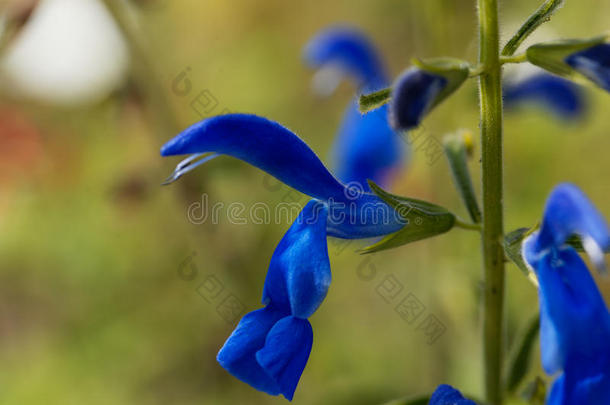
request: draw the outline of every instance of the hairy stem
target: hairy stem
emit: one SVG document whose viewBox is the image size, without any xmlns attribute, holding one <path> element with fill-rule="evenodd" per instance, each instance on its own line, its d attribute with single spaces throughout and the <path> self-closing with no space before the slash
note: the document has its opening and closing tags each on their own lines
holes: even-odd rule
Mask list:
<svg viewBox="0 0 610 405">
<path fill-rule="evenodd" d="M 480 87 L 483 203 L 482 242 L 484 273 L 483 309 L 483 330 L 485 393 L 487 404 L 498 405 L 502 403 L 502 386 L 503 339 L 504 255 L 502 246 L 503 230 L 503 164 L 502 141 L 502 111 L 501 68 L 499 43 L 498 0 L 478 0 L 479 24 L 479 63 L 485 67 L 485 71 L 480 77 Z"/>
</svg>

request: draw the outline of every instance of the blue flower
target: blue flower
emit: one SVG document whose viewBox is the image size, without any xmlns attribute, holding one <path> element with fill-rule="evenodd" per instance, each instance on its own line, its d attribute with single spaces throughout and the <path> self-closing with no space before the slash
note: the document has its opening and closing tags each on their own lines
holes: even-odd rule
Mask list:
<svg viewBox="0 0 610 405">
<path fill-rule="evenodd" d="M 334 172 L 341 181 L 348 183 L 356 182 L 368 191 L 367 178 L 379 184 L 387 184 L 392 174 L 398 170 L 404 160 L 405 143 L 401 141 L 400 136 L 390 128 L 387 119 L 387 106 L 363 115 L 358 108 L 358 100 L 354 99 L 349 105 L 344 115 L 343 121 L 333 147 Z M 344 75 L 351 79 L 357 87 L 359 93 L 369 93 L 388 86 L 389 82 L 384 66 L 374 46 L 363 33 L 356 29 L 344 27 L 334 27 L 325 30 L 314 37 L 305 48 L 305 60 L 311 66 L 319 69 L 314 79 L 318 89 L 325 93 L 331 93 Z"/>
<path fill-rule="evenodd" d="M 331 68 L 336 71 L 350 76 L 359 88 L 365 91 L 374 91 L 386 86 L 389 81 L 383 64 L 374 45 L 369 40 L 365 34 L 356 29 L 348 27 L 332 27 L 317 34 L 306 46 L 304 52 L 305 61 L 311 66 L 317 68 Z"/>
<path fill-rule="evenodd" d="M 247 314 L 240 322 L 219 353 L 217 359 L 220 364 L 234 376 L 256 388 L 272 395 L 283 394 L 287 399 L 291 400 L 310 353 L 313 339 L 312 328 L 307 318 L 313 314 L 325 297 L 331 281 L 331 277 L 326 238 L 326 225 L 327 209 L 322 203 L 311 200 L 305 207 L 278 245 L 272 257 L 263 292 L 263 303 L 266 307 Z"/>
<path fill-rule="evenodd" d="M 393 86 L 392 95 L 389 112 L 390 122 L 393 128 L 403 130 L 409 130 L 417 127 L 420 123 L 423 117 L 430 111 L 438 97 L 443 90 L 448 84 L 448 80 L 442 76 L 431 73 L 418 68 L 411 68 L 406 71 L 398 78 Z"/>
<path fill-rule="evenodd" d="M 525 240 L 523 247 L 523 257 L 536 273 L 539 285 L 541 327 L 540 338 L 543 369 L 550 375 L 561 373 L 555 380 L 547 401 L 548 405 L 589 404 L 608 404 L 610 400 L 610 313 L 586 265 L 576 251 L 565 242 L 571 235 L 578 235 L 596 267 L 604 268 L 604 252 L 610 248 L 610 231 L 605 220 L 583 193 L 575 185 L 561 184 L 553 190 L 547 201 L 541 228 Z"/>
<path fill-rule="evenodd" d="M 171 182 L 213 157 L 224 154 L 240 159 L 266 172 L 291 187 L 328 205 L 329 212 L 327 224 L 327 231 L 329 236 L 347 239 L 367 238 L 386 235 L 400 230 L 405 224 L 395 210 L 376 195 L 363 191 L 357 187 L 347 186 L 337 180 L 322 163 L 316 154 L 294 133 L 277 123 L 259 116 L 244 114 L 229 114 L 206 119 L 193 125 L 165 144 L 161 151 L 162 156 L 193 154 L 178 165 L 175 172 L 167 182 Z"/>
<path fill-rule="evenodd" d="M 582 89 L 576 84 L 564 78 L 546 73 L 541 72 L 530 76 L 525 79 L 518 81 L 506 81 L 503 92 L 504 97 L 505 108 L 514 108 L 524 103 L 533 102 L 538 103 L 547 108 L 559 118 L 568 120 L 580 118 L 584 113 L 586 109 L 586 101 Z"/>
<path fill-rule="evenodd" d="M 439 385 L 431 397 L 428 405 L 476 405 L 474 401 L 464 398 L 460 392 L 454 388 L 448 385 L 442 384 L 444 385 Z"/>
<path fill-rule="evenodd" d="M 281 394 L 291 400 L 310 353 L 313 339 L 313 332 L 308 319 L 317 309 L 326 295 L 331 278 L 326 238 L 330 236 L 351 239 L 385 235 L 401 229 L 405 224 L 393 208 L 373 194 L 345 186 L 333 177 L 310 148 L 296 134 L 274 122 L 254 115 L 232 114 L 207 119 L 190 127 L 163 146 L 162 155 L 194 154 L 179 164 L 168 182 L 173 181 L 194 168 L 216 156 L 224 154 L 243 160 L 265 171 L 295 189 L 314 198 L 304 208 L 278 245 L 272 257 L 263 290 L 263 308 L 245 315 L 218 354 L 218 362 L 234 376 L 255 388 L 273 395 Z"/>
<path fill-rule="evenodd" d="M 602 43 L 593 46 L 582 51 L 576 52 L 568 56 L 564 61 L 574 69 L 607 91 L 610 91 L 610 44 Z"/>
</svg>

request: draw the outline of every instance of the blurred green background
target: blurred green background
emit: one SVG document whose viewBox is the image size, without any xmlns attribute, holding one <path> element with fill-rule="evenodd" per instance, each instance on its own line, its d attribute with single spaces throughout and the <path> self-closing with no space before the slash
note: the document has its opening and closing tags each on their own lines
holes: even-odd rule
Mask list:
<svg viewBox="0 0 610 405">
<path fill-rule="evenodd" d="M 179 160 L 160 158 L 159 147 L 181 129 L 205 116 L 229 111 L 254 113 L 271 118 L 296 131 L 325 161 L 345 107 L 355 90 L 345 82 L 331 98 L 319 99 L 311 91 L 312 71 L 302 64 L 301 48 L 316 31 L 336 23 L 351 24 L 368 32 L 384 56 L 394 77 L 415 57 L 446 55 L 476 60 L 477 32 L 474 0 L 282 1 L 185 1 L 138 1 L 124 13 L 123 2 L 114 10 L 127 34 L 130 67 L 124 80 L 99 99 L 65 105 L 19 95 L 4 78 L 0 100 L 0 404 L 276 404 L 286 400 L 260 393 L 230 376 L 214 361 L 217 352 L 238 321 L 221 309 L 227 296 L 248 311 L 257 309 L 270 255 L 289 224 L 231 224 L 224 209 L 217 221 L 190 222 L 186 213 L 207 194 L 208 204 L 240 202 L 249 207 L 260 200 L 273 206 L 289 198 L 308 201 L 250 166 L 230 158 L 218 158 L 166 188 L 159 185 Z M 330 240 L 333 283 L 326 300 L 311 320 L 315 335 L 312 353 L 295 395 L 296 404 L 379 404 L 394 398 L 431 392 L 440 383 L 449 383 L 480 397 L 482 385 L 479 297 L 481 266 L 477 234 L 457 229 L 440 237 L 365 257 L 353 252 L 365 242 L 342 247 Z M 549 190 L 560 181 L 575 181 L 610 218 L 609 94 L 587 88 L 590 109 L 582 121 L 565 123 L 535 106 L 506 114 L 505 143 L 506 231 L 536 223 Z M 424 152 L 413 145 L 410 162 L 392 187 L 393 192 L 436 202 L 466 218 L 443 157 L 431 164 Z M 609 0 L 569 1 L 553 20 L 534 35 L 533 40 L 593 36 L 608 28 Z M 471 81 L 425 120 L 425 135 L 440 140 L 444 134 L 463 127 L 476 133 L 478 122 L 476 82 Z M 507 340 L 510 345 L 537 310 L 536 290 L 514 266 L 508 263 Z M 442 323 L 445 332 L 431 345 L 417 323 L 405 322 L 393 308 L 410 293 L 426 307 L 421 319 L 431 314 Z M 524 0 L 501 2 L 502 30 L 506 40 L 539 2 Z M 396 301 L 386 302 L 380 293 L 388 277 L 404 286 Z M 217 103 L 202 115 L 191 106 L 193 101 L 206 91 Z M 23 25 L 2 48 L 7 54 L 33 22 L 23 18 Z M 478 147 L 471 165 L 478 190 Z M 205 292 L 211 283 L 223 291 L 213 298 Z M 536 365 L 527 379 L 542 374 Z M 28 2 L 3 2 L 5 8 Z"/>
</svg>

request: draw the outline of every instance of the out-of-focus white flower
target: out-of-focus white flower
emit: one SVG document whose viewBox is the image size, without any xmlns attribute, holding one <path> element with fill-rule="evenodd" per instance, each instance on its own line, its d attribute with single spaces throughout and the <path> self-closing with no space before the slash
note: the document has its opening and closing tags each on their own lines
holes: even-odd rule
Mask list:
<svg viewBox="0 0 610 405">
<path fill-rule="evenodd" d="M 44 0 L 38 6 L 18 36 L 7 50 L 0 64 L 0 82 L 3 88 L 19 96 L 54 104 L 73 105 L 93 103 L 107 96 L 122 83 L 126 75 L 129 59 L 128 48 L 119 28 L 106 8 L 99 0 Z"/>
</svg>

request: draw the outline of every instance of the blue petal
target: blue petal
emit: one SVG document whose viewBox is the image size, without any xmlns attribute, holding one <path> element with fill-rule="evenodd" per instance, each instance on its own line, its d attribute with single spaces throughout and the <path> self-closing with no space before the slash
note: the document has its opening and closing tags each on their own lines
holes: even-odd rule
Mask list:
<svg viewBox="0 0 610 405">
<path fill-rule="evenodd" d="M 376 196 L 359 190 L 354 194 L 352 189 L 343 185 L 333 177 L 312 150 L 296 135 L 284 127 L 274 122 L 258 116 L 241 114 L 231 114 L 206 119 L 190 127 L 164 145 L 161 152 L 163 156 L 183 154 L 213 152 L 230 155 L 247 162 L 265 171 L 288 185 L 305 194 L 328 203 L 329 207 L 328 235 L 343 238 L 364 238 L 380 236 L 395 232 L 403 227 L 404 223 L 392 208 Z"/>
<path fill-rule="evenodd" d="M 570 247 L 564 247 L 560 249 L 552 248 L 549 252 L 542 254 L 536 249 L 536 239 L 540 236 L 536 233 L 526 240 L 524 247 L 524 256 L 527 262 L 531 264 L 535 271 L 539 282 L 541 329 L 540 341 L 543 367 L 548 374 L 553 374 L 561 370 L 565 370 L 584 375 L 598 372 L 609 366 L 608 359 L 610 352 L 610 315 L 603 299 L 585 264 L 575 250 Z"/>
<path fill-rule="evenodd" d="M 277 123 L 259 116 L 243 114 L 229 114 L 206 119 L 188 128 L 165 144 L 161 151 L 162 156 L 212 152 L 233 156 L 263 170 L 297 190 L 318 199 L 339 198 L 343 195 L 343 187 L 329 172 L 309 146 L 294 133 Z"/>
<path fill-rule="evenodd" d="M 594 46 L 583 51 L 577 52 L 567 57 L 565 62 L 573 68 L 591 80 L 606 91 L 610 91 L 610 44 L 605 43 Z"/>
<path fill-rule="evenodd" d="M 304 56 L 307 63 L 315 68 L 331 65 L 340 69 L 351 75 L 356 81 L 359 86 L 363 86 L 372 91 L 385 86 L 387 79 L 384 67 L 373 44 L 369 40 L 366 35 L 356 29 L 347 27 L 334 27 L 323 31 L 314 37 L 306 46 Z"/>
<path fill-rule="evenodd" d="M 257 361 L 271 378 L 276 381 L 282 393 L 288 400 L 292 400 L 297 385 L 309 357 L 313 340 L 313 331 L 308 320 L 292 317 L 286 317 L 275 324 L 268 335 L 264 347 L 256 353 Z"/>
<path fill-rule="evenodd" d="M 359 112 L 356 99 L 348 107 L 340 130 L 333 147 L 335 173 L 340 180 L 346 183 L 358 182 L 364 190 L 368 190 L 367 180 L 370 179 L 381 185 L 386 185 L 393 171 L 399 167 L 402 160 L 404 145 L 400 140 L 398 134 L 391 130 L 387 121 L 386 106 L 364 115 Z M 332 67 L 352 76 L 360 88 L 359 92 L 371 92 L 387 86 L 388 80 L 377 52 L 366 36 L 357 29 L 346 27 L 334 27 L 321 32 L 309 42 L 305 50 L 306 62 L 315 67 Z"/>
<path fill-rule="evenodd" d="M 565 183 L 557 186 L 551 193 L 547 201 L 542 224 L 536 248 L 539 252 L 549 248 L 563 245 L 567 238 L 575 234 L 582 237 L 586 248 L 588 241 L 594 241 L 601 251 L 610 249 L 610 231 L 604 218 L 581 190 L 572 184 Z"/>
<path fill-rule="evenodd" d="M 405 222 L 395 210 L 377 196 L 369 193 L 364 193 L 356 187 L 353 187 L 354 194 L 350 198 L 350 191 L 346 190 L 346 196 L 348 197 L 338 201 L 334 200 L 329 202 L 329 212 L 327 224 L 327 232 L 329 236 L 347 239 L 358 239 L 386 235 L 397 231 L 406 226 L 412 226 Z"/>
<path fill-rule="evenodd" d="M 389 126 L 387 115 L 387 105 L 362 115 L 358 109 L 357 101 L 355 99 L 348 107 L 341 127 L 333 147 L 334 162 L 336 168 L 335 172 L 338 178 L 345 183 L 357 183 L 361 185 L 363 190 L 369 191 L 367 180 L 369 179 L 382 186 L 387 185 L 393 173 L 399 169 L 403 162 L 404 152 L 407 144 L 401 139 L 399 134 L 392 130 Z"/>
<path fill-rule="evenodd" d="M 218 363 L 235 377 L 257 389 L 272 395 L 278 395 L 281 391 L 280 387 L 274 379 L 267 375 L 256 359 L 256 353 L 264 347 L 266 338 L 273 325 L 288 314 L 268 306 L 245 315 L 219 352 L 217 358 Z"/>
<path fill-rule="evenodd" d="M 606 372 L 590 376 L 586 376 L 572 375 L 573 373 L 566 372 L 558 377 L 554 382 L 551 390 L 547 398 L 546 405 L 561 405 L 584 404 L 605 405 L 610 403 L 610 376 L 608 370 Z"/>
<path fill-rule="evenodd" d="M 301 212 L 298 217 L 279 243 L 272 257 L 263 292 L 263 303 L 289 310 L 294 317 L 307 318 L 315 312 L 326 296 L 331 280 L 331 275 L 326 236 L 327 207 L 320 202 L 310 201 Z"/>
<path fill-rule="evenodd" d="M 437 96 L 448 83 L 444 77 L 432 74 L 417 68 L 412 68 L 401 74 L 393 86 L 392 95 L 389 112 L 390 122 L 393 128 L 405 130 L 416 128 L 432 106 Z"/>
<path fill-rule="evenodd" d="M 556 378 L 552 385 L 550 392 L 547 394 L 546 405 L 567 405 L 570 403 L 566 401 L 566 396 L 565 375 L 563 374 Z"/>
<path fill-rule="evenodd" d="M 574 389 L 570 389 L 571 398 L 564 404 L 597 404 L 601 405 L 610 404 L 610 369 L 606 368 L 605 372 L 600 374 L 583 378 L 577 378 Z"/>
<path fill-rule="evenodd" d="M 576 84 L 563 78 L 546 73 L 539 73 L 527 78 L 527 79 L 514 83 L 507 81 L 504 87 L 504 97 L 505 107 L 509 109 L 517 107 L 521 104 L 532 102 L 540 103 L 541 105 L 546 107 L 559 118 L 564 119 L 576 119 L 580 117 L 584 114 L 586 107 L 586 102 L 584 94 L 581 88 Z"/>
<path fill-rule="evenodd" d="M 477 405 L 472 401 L 464 398 L 460 392 L 449 385 L 443 384 L 444 385 L 439 385 L 431 397 L 428 405 Z"/>
</svg>

